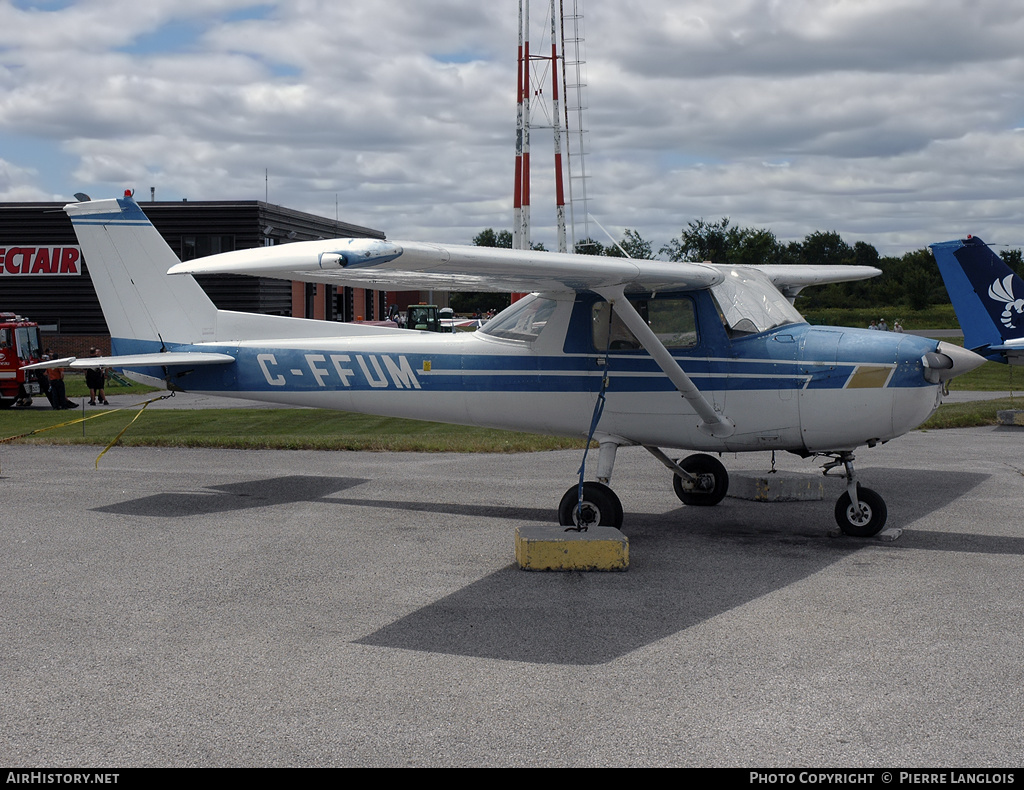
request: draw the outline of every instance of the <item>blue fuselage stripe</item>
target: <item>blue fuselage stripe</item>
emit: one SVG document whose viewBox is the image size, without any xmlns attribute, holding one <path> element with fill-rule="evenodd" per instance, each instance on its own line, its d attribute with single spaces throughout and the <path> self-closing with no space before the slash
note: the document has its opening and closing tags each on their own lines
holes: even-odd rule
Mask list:
<svg viewBox="0 0 1024 790">
<path fill-rule="evenodd" d="M 598 392 L 606 370 L 599 355 L 519 355 L 396 353 L 375 351 L 205 346 L 171 346 L 172 351 L 220 352 L 236 357 L 236 363 L 216 366 L 172 366 L 169 371 L 174 383 L 185 390 L 237 392 L 290 392 L 398 390 L 497 392 Z M 860 365 L 881 366 L 878 362 L 842 363 L 730 359 L 680 358 L 680 363 L 700 390 L 762 390 L 843 389 Z M 649 393 L 674 391 L 673 385 L 649 356 L 626 355 L 608 358 L 609 391 Z M 919 369 L 888 365 L 896 370 L 884 386 L 893 387 L 928 386 Z M 159 352 L 157 343 L 119 339 L 114 341 L 115 354 Z M 153 378 L 166 378 L 161 368 L 138 369 Z"/>
</svg>

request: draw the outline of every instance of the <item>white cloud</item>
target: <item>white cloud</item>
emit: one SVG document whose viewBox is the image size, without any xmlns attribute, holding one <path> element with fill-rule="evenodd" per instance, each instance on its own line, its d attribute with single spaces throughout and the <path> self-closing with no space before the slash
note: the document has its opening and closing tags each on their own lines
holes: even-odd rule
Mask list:
<svg viewBox="0 0 1024 790">
<path fill-rule="evenodd" d="M 76 158 L 58 179 L 39 162 L 7 153 L 0 194 L 29 190 L 33 195 L 116 194 L 129 185 L 166 199 L 262 199 L 268 170 L 270 200 L 333 217 L 336 194 L 342 218 L 385 230 L 390 236 L 467 241 L 484 226 L 510 227 L 515 108 L 516 4 L 449 0 L 434 2 L 253 2 L 85 0 L 53 11 L 28 11 L 0 2 L 0 137 L 30 138 Z M 1024 10 L 1010 2 L 958 0 L 694 0 L 690 2 L 593 0 L 584 4 L 591 211 L 609 228 L 635 227 L 658 248 L 694 218 L 730 216 L 736 224 L 769 227 L 784 239 L 828 229 L 896 253 L 968 231 L 1022 244 L 1024 90 Z M 534 236 L 552 245 L 551 137 L 534 130 Z M 533 3 L 536 31 L 548 4 Z M 534 51 L 545 51 L 541 34 L 535 32 Z"/>
<path fill-rule="evenodd" d="M 20 202 L 45 201 L 52 200 L 54 196 L 43 192 L 34 184 L 37 174 L 32 168 L 22 168 L 0 158 L 0 202 Z"/>
</svg>

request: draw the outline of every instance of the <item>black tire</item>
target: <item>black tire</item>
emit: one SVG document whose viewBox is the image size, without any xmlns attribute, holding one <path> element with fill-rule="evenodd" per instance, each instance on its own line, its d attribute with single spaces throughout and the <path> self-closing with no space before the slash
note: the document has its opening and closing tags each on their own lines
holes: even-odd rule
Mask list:
<svg viewBox="0 0 1024 790">
<path fill-rule="evenodd" d="M 887 509 L 884 501 L 881 496 L 871 489 L 863 488 L 858 484 L 857 488 L 860 511 L 855 513 L 849 492 L 844 492 L 837 501 L 835 508 L 835 517 L 841 531 L 845 534 L 852 537 L 870 537 L 875 535 L 883 529 L 887 519 Z"/>
<path fill-rule="evenodd" d="M 576 527 L 581 526 L 591 527 L 602 526 L 620 528 L 623 520 L 623 512 L 620 500 L 608 486 L 597 482 L 584 482 L 583 487 L 583 495 L 581 511 L 581 518 L 577 518 L 579 499 L 578 485 L 571 487 L 562 498 L 557 511 L 560 526 Z"/>
<path fill-rule="evenodd" d="M 677 496 L 684 504 L 692 506 L 714 506 L 721 502 L 727 494 L 729 483 L 727 470 L 721 462 L 712 456 L 704 454 L 694 454 L 678 462 L 683 469 L 690 474 L 698 477 L 705 483 L 702 490 L 684 488 L 682 478 L 678 475 L 673 475 L 673 487 Z"/>
</svg>

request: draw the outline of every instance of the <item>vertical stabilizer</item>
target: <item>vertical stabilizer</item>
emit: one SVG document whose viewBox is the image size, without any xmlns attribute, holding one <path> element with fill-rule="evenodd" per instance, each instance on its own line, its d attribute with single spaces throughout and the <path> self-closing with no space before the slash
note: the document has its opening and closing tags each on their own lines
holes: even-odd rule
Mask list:
<svg viewBox="0 0 1024 790">
<path fill-rule="evenodd" d="M 167 271 L 178 259 L 133 199 L 127 197 L 65 205 L 79 240 L 88 269 L 115 345 L 120 338 L 175 343 L 195 343 L 211 340 L 215 337 L 217 309 L 198 283 L 190 276 L 168 277 Z"/>
<path fill-rule="evenodd" d="M 1024 283 L 989 246 L 976 236 L 965 239 L 934 244 L 931 248 L 964 333 L 964 346 L 993 359 L 1001 358 L 1008 344 L 1016 349 L 1024 336 Z"/>
</svg>

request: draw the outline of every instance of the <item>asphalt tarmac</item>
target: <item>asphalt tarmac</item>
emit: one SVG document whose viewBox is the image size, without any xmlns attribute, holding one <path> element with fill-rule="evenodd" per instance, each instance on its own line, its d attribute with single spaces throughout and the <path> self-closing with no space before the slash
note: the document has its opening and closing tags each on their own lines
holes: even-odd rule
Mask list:
<svg viewBox="0 0 1024 790">
<path fill-rule="evenodd" d="M 728 498 L 715 508 L 685 508 L 674 497 L 667 472 L 642 449 L 620 450 L 613 485 L 623 500 L 631 563 L 627 573 L 528 573 L 514 566 L 513 535 L 517 524 L 552 523 L 557 500 L 572 482 L 580 454 L 450 455 L 114 448 L 93 468 L 99 447 L 0 446 L 1 538 L 0 571 L 0 763 L 15 766 L 529 766 L 1014 767 L 1024 763 L 1020 718 L 1024 699 L 1024 428 L 985 428 L 914 433 L 857 455 L 862 483 L 885 495 L 896 542 L 834 537 L 833 505 L 844 483 L 829 477 L 826 501 L 766 504 Z M 729 469 L 768 469 L 768 453 L 722 458 Z M 816 463 L 784 455 L 780 468 L 815 473 Z"/>
</svg>

